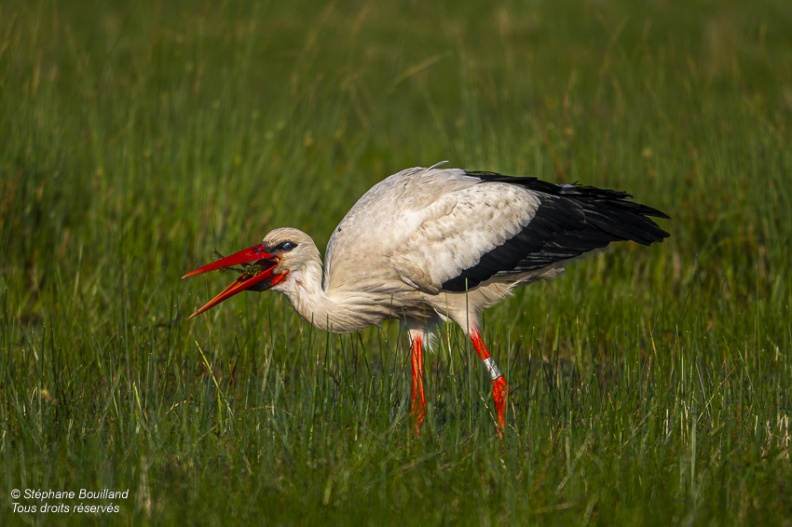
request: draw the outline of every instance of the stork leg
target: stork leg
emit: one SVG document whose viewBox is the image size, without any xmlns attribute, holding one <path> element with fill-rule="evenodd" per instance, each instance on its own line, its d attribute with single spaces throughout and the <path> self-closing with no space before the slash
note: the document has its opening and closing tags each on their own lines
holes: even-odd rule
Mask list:
<svg viewBox="0 0 792 527">
<path fill-rule="evenodd" d="M 423 356 L 422 334 L 414 334 L 410 332 L 411 344 L 411 371 L 412 375 L 411 398 L 411 413 L 414 419 L 414 431 L 416 436 L 419 435 L 426 415 L 426 407 L 423 380 L 424 375 Z"/>
<path fill-rule="evenodd" d="M 505 427 L 506 398 L 508 394 L 508 386 L 505 378 L 500 371 L 477 330 L 473 328 L 469 336 L 480 358 L 489 372 L 492 380 L 493 399 L 498 420 L 499 432 L 502 433 Z"/>
</svg>

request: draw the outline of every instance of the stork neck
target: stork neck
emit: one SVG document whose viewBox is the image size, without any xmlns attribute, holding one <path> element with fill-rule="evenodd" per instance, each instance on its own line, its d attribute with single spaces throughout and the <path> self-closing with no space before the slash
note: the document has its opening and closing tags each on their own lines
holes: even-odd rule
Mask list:
<svg viewBox="0 0 792 527">
<path fill-rule="evenodd" d="M 327 291 L 322 285 L 323 272 L 320 259 L 306 263 L 298 270 L 291 270 L 288 278 L 274 288 L 286 295 L 293 307 L 303 319 L 320 329 L 338 333 L 354 331 L 378 324 L 393 315 L 389 309 L 376 303 L 376 296 L 362 292 L 349 292 Z"/>
</svg>

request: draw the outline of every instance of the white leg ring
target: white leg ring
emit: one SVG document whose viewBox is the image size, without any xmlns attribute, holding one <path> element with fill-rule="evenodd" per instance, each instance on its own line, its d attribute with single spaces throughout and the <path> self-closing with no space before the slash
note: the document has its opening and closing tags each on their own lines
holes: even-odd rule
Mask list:
<svg viewBox="0 0 792 527">
<path fill-rule="evenodd" d="M 483 360 L 484 365 L 490 374 L 491 380 L 494 380 L 502 376 L 502 374 L 497 365 L 492 357 L 487 357 L 489 358 Z"/>
</svg>

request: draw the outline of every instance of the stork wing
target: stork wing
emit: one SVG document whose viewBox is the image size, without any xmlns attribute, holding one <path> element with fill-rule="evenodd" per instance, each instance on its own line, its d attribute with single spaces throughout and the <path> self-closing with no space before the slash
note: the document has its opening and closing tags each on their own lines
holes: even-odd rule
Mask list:
<svg viewBox="0 0 792 527">
<path fill-rule="evenodd" d="M 409 169 L 384 180 L 362 197 L 339 226 L 328 247 L 328 273 L 339 282 L 352 274 L 345 269 L 329 269 L 333 252 L 341 246 L 355 247 L 371 263 L 357 266 L 355 277 L 362 278 L 361 269 L 390 268 L 402 282 L 432 294 L 442 291 L 464 291 L 496 276 L 523 278 L 515 276 L 541 270 L 620 240 L 632 240 L 647 245 L 669 236 L 647 216 L 667 217 L 654 209 L 629 201 L 626 193 L 581 186 L 550 184 L 534 178 L 517 178 L 482 172 L 466 172 L 456 169 Z M 361 249 L 361 232 L 366 240 L 366 247 Z"/>
<path fill-rule="evenodd" d="M 427 214 L 420 226 L 404 244 L 403 249 L 390 258 L 403 280 L 429 292 L 446 291 L 463 291 L 474 288 L 482 282 L 498 276 L 506 277 L 540 271 L 607 245 L 612 242 L 630 240 L 646 245 L 663 240 L 668 234 L 657 226 L 648 216 L 667 217 L 664 213 L 638 203 L 627 201 L 629 194 L 594 187 L 552 184 L 533 178 L 514 178 L 491 173 L 469 172 L 467 176 L 479 178 L 479 184 L 443 195 L 437 203 L 427 209 Z"/>
<path fill-rule="evenodd" d="M 493 183 L 468 186 L 444 193 L 424 209 L 405 211 L 402 221 L 412 228 L 388 256 L 403 281 L 429 293 L 437 293 L 442 290 L 463 290 L 474 287 L 494 274 L 513 266 L 508 260 L 508 254 L 499 254 L 499 248 L 510 248 L 509 241 L 519 235 L 532 220 L 541 203 L 537 195 L 520 187 L 504 183 Z"/>
</svg>

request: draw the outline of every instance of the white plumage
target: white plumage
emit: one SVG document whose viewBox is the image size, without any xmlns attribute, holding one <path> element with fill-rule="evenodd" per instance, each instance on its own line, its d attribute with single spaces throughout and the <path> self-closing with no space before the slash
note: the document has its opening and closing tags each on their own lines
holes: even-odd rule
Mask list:
<svg viewBox="0 0 792 527">
<path fill-rule="evenodd" d="M 441 320 L 453 320 L 467 333 L 493 379 L 493 394 L 500 427 L 505 425 L 506 384 L 478 332 L 480 311 L 505 297 L 513 287 L 558 275 L 566 261 L 614 241 L 631 240 L 647 245 L 669 236 L 648 217 L 666 217 L 662 212 L 630 201 L 625 193 L 582 186 L 550 184 L 534 178 L 512 178 L 496 174 L 435 167 L 411 168 L 384 179 L 362 196 L 336 228 L 328 244 L 323 272 L 320 254 L 310 236 L 296 229 L 283 228 L 270 231 L 260 244 L 188 273 L 185 277 L 241 264 L 243 275 L 192 316 L 196 315 L 243 290 L 277 290 L 286 295 L 301 317 L 319 328 L 335 332 L 355 331 L 391 319 L 402 319 L 410 330 L 413 371 L 413 411 L 418 432 L 424 419 L 422 347 L 428 329 Z"/>
</svg>

